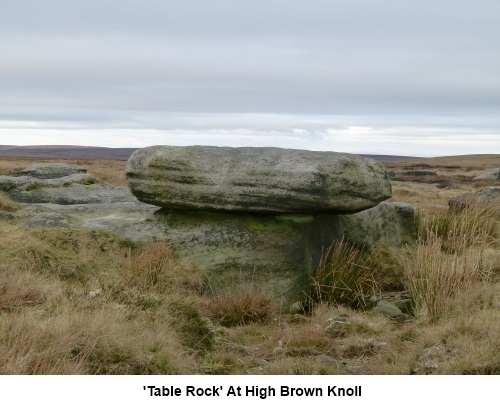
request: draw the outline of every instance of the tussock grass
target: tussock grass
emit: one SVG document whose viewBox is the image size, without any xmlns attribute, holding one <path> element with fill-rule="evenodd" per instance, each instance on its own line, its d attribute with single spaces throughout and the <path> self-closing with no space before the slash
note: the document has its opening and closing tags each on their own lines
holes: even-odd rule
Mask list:
<svg viewBox="0 0 500 405">
<path fill-rule="evenodd" d="M 242 325 L 255 322 L 265 323 L 271 316 L 273 312 L 273 302 L 270 294 L 255 288 L 249 288 L 241 291 L 232 291 L 224 293 L 214 298 L 211 304 L 211 315 L 217 322 L 224 326 L 231 326 Z"/>
<path fill-rule="evenodd" d="M 181 287 L 200 292 L 205 282 L 205 276 L 203 272 L 181 260 L 175 256 L 171 243 L 167 241 L 157 241 L 148 244 L 139 251 L 135 255 L 131 255 L 130 266 L 130 283 L 140 287 L 154 289 L 164 292 Z"/>
<path fill-rule="evenodd" d="M 9 198 L 4 192 L 0 191 L 0 212 L 4 211 L 5 212 L 13 212 L 19 210 L 22 206 L 18 203 Z"/>
<path fill-rule="evenodd" d="M 24 272 L 2 271 L 0 279 L 0 311 L 8 312 L 18 310 L 26 306 L 33 306 L 41 304 L 45 301 L 47 292 L 45 284 L 46 280 L 39 275 L 28 272 Z"/>
<path fill-rule="evenodd" d="M 430 234 L 424 242 L 420 242 L 414 250 L 408 250 L 406 255 L 403 255 L 401 261 L 407 281 L 407 287 L 413 299 L 414 305 L 414 313 L 423 316 L 428 316 L 431 321 L 436 321 L 445 310 L 449 300 L 460 292 L 469 288 L 482 280 L 487 279 L 490 273 L 483 265 L 481 251 L 472 249 L 466 250 L 461 250 L 461 253 L 448 253 L 443 250 L 443 241 L 434 234 Z"/>
<path fill-rule="evenodd" d="M 433 216 L 429 217 L 420 224 L 420 238 L 416 246 L 407 248 L 405 253 L 401 255 L 401 264 L 404 270 L 407 286 L 413 298 L 416 314 L 424 315 L 434 322 L 445 313 L 451 300 L 461 292 L 466 291 L 482 282 L 491 280 L 496 270 L 494 260 L 499 257 L 495 253 L 491 254 L 491 248 L 498 247 L 500 224 L 500 211 L 495 206 L 475 204 L 459 210 L 451 209 L 439 212 Z"/>
<path fill-rule="evenodd" d="M 103 232 L 60 229 L 24 229 L 0 218 L 0 374 L 362 374 L 500 374 L 500 254 L 498 209 L 494 207 L 471 207 L 461 211 L 443 209 L 448 198 L 469 190 L 463 182 L 462 189 L 439 189 L 432 185 L 408 183 L 395 187 L 395 199 L 421 206 L 419 241 L 400 250 L 379 245 L 369 252 L 361 251 L 343 241 L 326 250 L 309 294 L 315 299 L 308 313 L 288 314 L 257 286 L 213 296 L 204 295 L 205 274 L 177 256 L 174 247 L 166 242 L 153 242 L 140 246 Z M 369 310 L 367 298 L 395 290 L 408 290 L 413 299 L 415 316 L 401 323 L 395 323 Z M 124 185 L 124 162 L 74 160 L 70 162 L 84 166 L 102 180 Z M 494 164 L 469 160 L 462 171 L 446 158 L 436 168 L 443 177 L 450 171 L 457 175 L 470 176 Z M 0 174 L 27 166 L 31 161 L 0 161 Z"/>
<path fill-rule="evenodd" d="M 474 305 L 468 308 L 464 308 L 464 302 L 470 302 L 471 298 L 476 297 L 485 293 L 490 296 L 498 294 L 498 286 L 494 287 L 481 284 L 461 293 L 452 300 L 455 304 L 451 306 L 454 310 L 439 322 L 425 329 L 416 340 L 412 348 L 410 363 L 411 372 L 417 374 L 500 374 L 500 368 L 500 334 L 500 306 L 491 302 L 485 307 Z"/>
<path fill-rule="evenodd" d="M 374 294 L 375 284 L 375 280 L 372 273 L 373 267 L 367 266 L 364 254 L 356 247 L 343 239 L 334 244 L 324 251 L 317 269 L 312 278 L 312 282 L 311 299 L 313 303 L 326 302 L 342 305 L 346 305 L 355 308 L 365 308 L 369 297 Z"/>
<path fill-rule="evenodd" d="M 203 298 L 197 293 L 204 277 L 199 271 L 176 258 L 170 246 L 164 242 L 153 243 L 145 246 L 134 246 L 120 238 L 98 231 L 72 231 L 64 229 L 26 229 L 0 220 L 0 352 L 0 374 L 147 374 L 192 373 L 197 371 L 196 354 L 212 349 L 211 331 L 200 310 Z"/>
<path fill-rule="evenodd" d="M 473 246 L 484 245 L 495 243 L 498 239 L 500 232 L 500 209 L 490 204 L 474 204 L 459 210 L 452 209 L 442 210 L 436 214 L 422 221 L 419 231 L 421 239 L 425 239 L 430 235 L 435 235 L 443 240 L 442 245 L 445 250 L 453 252 Z"/>
<path fill-rule="evenodd" d="M 127 310 L 108 308 L 103 308 L 92 312 L 62 310 L 56 314 L 48 317 L 39 317 L 35 312 L 23 312 L 14 317 L 0 316 L 0 326 L 3 332 L 0 347 L 0 372 L 4 374 L 131 374 L 176 373 L 189 372 L 194 364 L 183 348 L 168 320 L 151 323 L 140 319 L 135 322 L 127 321 Z"/>
</svg>

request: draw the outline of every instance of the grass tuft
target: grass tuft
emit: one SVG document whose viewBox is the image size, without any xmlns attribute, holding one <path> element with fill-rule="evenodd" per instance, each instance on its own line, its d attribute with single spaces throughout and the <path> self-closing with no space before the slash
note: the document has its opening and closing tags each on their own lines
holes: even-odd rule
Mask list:
<svg viewBox="0 0 500 405">
<path fill-rule="evenodd" d="M 487 245 L 497 241 L 500 230 L 500 210 L 495 206 L 488 204 L 474 204 L 459 210 L 449 209 L 438 212 L 437 214 L 421 222 L 420 229 L 420 238 L 425 239 L 431 234 L 441 238 L 443 249 L 449 252 L 457 252 L 472 246 Z"/>
<path fill-rule="evenodd" d="M 262 323 L 267 321 L 271 316 L 273 309 L 272 300 L 270 294 L 258 290 L 254 288 L 243 291 L 229 292 L 219 296 L 214 299 L 211 306 L 211 311 L 212 317 L 218 321 L 222 326 L 234 326 L 258 322 Z"/>
<path fill-rule="evenodd" d="M 5 192 L 0 191 L 0 213 L 1 211 L 8 212 L 13 212 L 17 211 L 21 208 L 20 204 L 14 201 L 4 193 Z"/>
<path fill-rule="evenodd" d="M 141 288 L 154 288 L 161 291 L 167 291 L 173 287 L 178 288 L 179 286 L 197 291 L 201 291 L 205 281 L 205 274 L 199 269 L 176 258 L 171 243 L 167 241 L 156 241 L 148 244 L 143 247 L 136 254 L 131 256 L 130 269 L 131 279 L 131 283 Z"/>
<path fill-rule="evenodd" d="M 311 300 L 315 303 L 331 303 L 339 305 L 343 305 L 358 309 L 366 308 L 369 299 L 373 294 L 375 290 L 375 283 L 372 270 L 374 267 L 367 266 L 364 253 L 344 239 L 343 239 L 328 248 L 323 254 L 317 269 L 312 278 Z"/>
<path fill-rule="evenodd" d="M 401 263 L 406 279 L 408 290 L 413 299 L 415 314 L 428 317 L 431 322 L 435 322 L 444 313 L 451 298 L 456 296 L 459 292 L 469 289 L 480 281 L 485 280 L 491 275 L 489 267 L 484 265 L 482 251 L 465 246 L 453 246 L 459 250 L 449 254 L 443 246 L 443 240 L 434 233 L 430 232 L 425 241 L 420 241 L 415 248 L 407 250 L 401 257 Z M 468 239 L 461 240 L 464 245 L 468 243 Z"/>
</svg>

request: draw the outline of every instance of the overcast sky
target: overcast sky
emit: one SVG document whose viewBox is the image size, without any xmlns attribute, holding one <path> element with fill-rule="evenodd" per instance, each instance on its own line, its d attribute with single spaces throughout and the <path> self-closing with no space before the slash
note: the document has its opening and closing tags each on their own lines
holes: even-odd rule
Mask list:
<svg viewBox="0 0 500 405">
<path fill-rule="evenodd" d="M 176 0 L 0 0 L 0 145 L 69 144 L 120 147 L 140 147 L 157 144 L 183 145 L 198 144 L 228 146 L 275 146 L 317 150 L 425 156 L 500 152 L 500 0 Z"/>
</svg>

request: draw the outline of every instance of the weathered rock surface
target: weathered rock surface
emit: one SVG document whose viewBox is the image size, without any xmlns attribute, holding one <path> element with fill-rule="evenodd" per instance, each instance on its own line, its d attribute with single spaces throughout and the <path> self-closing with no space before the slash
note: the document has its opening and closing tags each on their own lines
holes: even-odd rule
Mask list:
<svg viewBox="0 0 500 405">
<path fill-rule="evenodd" d="M 80 166 L 61 163 L 36 163 L 25 169 L 14 172 L 10 175 L 14 177 L 23 176 L 27 176 L 32 177 L 38 179 L 53 179 L 57 178 L 64 177 L 76 174 L 86 173 L 88 171 L 86 169 Z"/>
<path fill-rule="evenodd" d="M 265 213 L 334 213 L 357 212 L 374 206 L 391 196 L 391 186 L 384 168 L 378 162 L 355 155 L 331 152 L 319 152 L 274 148 L 239 148 L 196 146 L 185 147 L 165 146 L 156 146 L 137 150 L 127 162 L 127 178 L 132 192 L 140 201 L 169 209 Z"/>
<path fill-rule="evenodd" d="M 153 214 L 161 224 L 166 225 L 168 236 L 178 248 L 181 255 L 200 265 L 210 269 L 212 287 L 215 291 L 236 285 L 255 285 L 270 289 L 275 296 L 281 299 L 285 306 L 304 298 L 304 292 L 308 294 L 309 278 L 319 261 L 323 246 L 329 246 L 342 236 L 336 226 L 335 214 L 313 215 L 299 214 L 265 215 L 230 213 L 220 213 L 204 211 L 177 211 L 164 209 Z"/>
<path fill-rule="evenodd" d="M 371 247 L 379 243 L 398 247 L 416 238 L 417 234 L 416 214 L 414 208 L 410 204 L 395 202 L 383 202 L 378 205 L 367 210 L 355 214 L 338 216 L 338 227 L 344 235 L 345 238 L 358 245 L 367 247 Z"/>
<path fill-rule="evenodd" d="M 22 209 L 13 215 L 20 223 L 28 227 L 50 226 L 72 228 L 93 228 L 108 231 L 137 242 L 144 242 L 154 239 L 169 239 L 166 226 L 153 220 L 149 217 L 159 208 L 135 201 L 137 202 L 125 202 L 109 203 L 65 205 L 45 203 L 27 204 L 22 204 Z"/>
<path fill-rule="evenodd" d="M 36 178 L 29 176 L 21 176 L 17 177 L 7 176 L 0 176 L 0 190 L 4 191 L 13 199 L 22 203 L 49 203 L 65 205 L 80 204 L 95 204 L 119 202 L 130 202 L 137 201 L 127 188 L 113 186 L 103 183 L 99 183 L 98 179 L 86 173 L 81 173 L 52 179 Z"/>
<path fill-rule="evenodd" d="M 478 176 L 473 178 L 473 180 L 478 180 L 489 181 L 489 180 L 493 181 L 500 180 L 500 168 L 497 168 L 492 171 Z"/>
<path fill-rule="evenodd" d="M 51 226 L 73 228 L 100 228 L 137 241 L 146 241 L 156 237 L 166 238 L 165 227 L 160 224 L 156 224 L 152 227 L 148 217 L 159 208 L 141 203 L 133 196 L 127 187 L 118 187 L 99 182 L 97 178 L 81 171 L 87 171 L 77 166 L 54 163 L 56 164 L 36 164 L 27 169 L 16 172 L 17 176 L 0 176 L 0 188 L 17 202 L 21 202 L 22 209 L 12 214 L 20 223 L 28 227 Z M 60 177 L 61 175 L 73 171 L 78 173 Z M 20 173 L 34 173 L 35 177 L 24 175 Z"/>
<path fill-rule="evenodd" d="M 81 173 L 79 174 L 75 174 L 52 179 L 42 179 L 29 176 L 8 176 L 4 175 L 0 176 L 0 189 L 6 192 L 10 192 L 14 190 L 27 191 L 38 188 L 54 188 L 67 187 L 76 184 L 83 184 L 88 185 L 96 183 L 98 180 L 89 174 Z"/>
<path fill-rule="evenodd" d="M 449 203 L 450 208 L 454 208 L 458 209 L 477 204 L 488 205 L 492 207 L 500 207 L 500 188 L 493 187 L 489 187 L 479 191 L 475 193 L 465 193 L 458 196 L 449 200 L 448 205 Z"/>
</svg>

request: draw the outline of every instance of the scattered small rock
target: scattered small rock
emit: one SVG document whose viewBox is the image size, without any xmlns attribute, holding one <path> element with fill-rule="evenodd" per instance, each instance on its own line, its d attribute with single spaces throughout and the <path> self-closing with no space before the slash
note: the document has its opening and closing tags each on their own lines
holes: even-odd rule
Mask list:
<svg viewBox="0 0 500 405">
<path fill-rule="evenodd" d="M 248 355 L 249 353 L 249 351 L 247 347 L 241 345 L 235 344 L 228 344 L 227 347 L 230 351 L 243 355 Z"/>
<path fill-rule="evenodd" d="M 329 355 L 321 354 L 316 357 L 316 361 L 322 364 L 324 364 L 330 366 L 338 367 L 342 364 L 337 361 L 337 360 L 330 356 Z"/>
<path fill-rule="evenodd" d="M 406 315 L 394 304 L 386 300 L 380 300 L 377 304 L 372 310 L 373 312 L 378 313 L 388 318 L 395 319 L 405 319 Z"/>
<path fill-rule="evenodd" d="M 338 337 L 338 338 L 347 336 L 348 328 L 350 324 L 348 315 L 340 315 L 342 316 L 337 316 L 329 318 L 326 322 L 325 331 L 333 337 Z"/>
<path fill-rule="evenodd" d="M 102 294 L 102 289 L 96 289 L 98 290 L 90 291 L 89 294 L 90 298 L 94 298 Z"/>
</svg>

